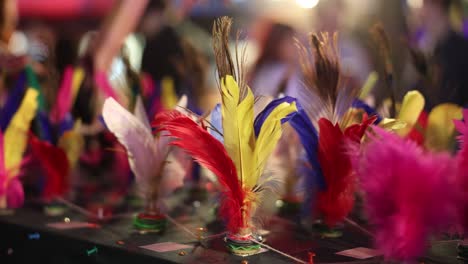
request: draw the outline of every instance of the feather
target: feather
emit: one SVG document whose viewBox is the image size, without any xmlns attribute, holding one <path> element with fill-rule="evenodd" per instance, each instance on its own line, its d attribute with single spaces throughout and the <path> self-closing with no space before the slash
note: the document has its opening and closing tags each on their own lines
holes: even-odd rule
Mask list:
<svg viewBox="0 0 468 264">
<path fill-rule="evenodd" d="M 447 153 L 437 154 L 425 152 L 413 142 L 399 137 L 375 126 L 376 136 L 369 134 L 370 140 L 359 153 L 357 158 L 353 158 L 353 166 L 359 178 L 366 197 L 366 209 L 371 223 L 375 226 L 376 244 L 386 258 L 403 261 L 413 261 L 423 254 L 430 236 L 440 231 L 445 231 L 453 219 L 453 187 L 450 182 L 448 175 L 454 175 L 456 169 L 452 158 Z"/>
<path fill-rule="evenodd" d="M 36 91 L 37 93 L 37 97 L 36 95 L 37 101 L 37 110 L 42 111 L 46 112 L 47 108 L 46 101 L 38 80 L 34 71 L 31 67 L 32 66 L 26 66 L 25 70 L 27 79 L 28 87 Z"/>
<path fill-rule="evenodd" d="M 184 172 L 183 174 L 171 169 L 178 163 L 172 162 L 171 166 L 164 166 L 169 153 L 169 138 L 162 135 L 154 138 L 150 129 L 141 121 L 122 107 L 113 98 L 109 98 L 104 102 L 103 113 L 103 117 L 106 124 L 109 129 L 117 138 L 127 151 L 129 162 L 131 169 L 135 175 L 136 182 L 141 192 L 141 195 L 148 201 L 157 201 L 162 193 L 171 193 L 177 186 L 173 184 L 169 186 L 163 185 L 166 183 L 181 183 L 180 177 L 186 176 Z M 178 177 L 174 181 L 170 180 L 162 181 L 167 176 Z"/>
<path fill-rule="evenodd" d="M 174 81 L 172 78 L 168 77 L 164 77 L 161 82 L 161 98 L 160 98 L 163 109 L 167 110 L 172 109 L 176 106 L 178 100 L 174 85 Z"/>
<path fill-rule="evenodd" d="M 28 89 L 25 94 L 24 98 L 18 110 L 13 117 L 4 135 L 5 165 L 6 170 L 10 170 L 10 179 L 18 174 L 19 166 L 23 158 L 23 155 L 26 149 L 28 133 L 30 127 L 31 121 L 35 115 L 38 104 L 37 100 L 38 92 L 33 89 Z"/>
<path fill-rule="evenodd" d="M 255 175 L 254 158 L 255 138 L 253 126 L 252 126 L 254 118 L 253 113 L 254 97 L 249 88 L 246 96 L 242 101 L 239 87 L 233 77 L 228 75 L 221 80 L 221 87 L 222 109 L 221 107 L 224 139 L 224 143 L 227 152 L 232 159 L 237 169 L 237 174 L 241 182 L 243 187 L 252 188 L 256 185 L 257 175 Z"/>
<path fill-rule="evenodd" d="M 229 156 L 223 144 L 213 137 L 190 118 L 177 111 L 163 112 L 157 115 L 154 122 L 157 126 L 157 130 L 161 132 L 167 131 L 174 140 L 170 143 L 184 150 L 199 163 L 217 176 L 219 182 L 223 188 L 223 198 L 220 210 L 220 215 L 229 222 L 227 224 L 229 231 L 236 234 L 240 228 L 245 227 L 244 219 L 248 217 L 242 212 L 249 212 L 244 206 L 246 194 L 242 187 L 237 175 L 237 170 L 233 161 Z"/>
<path fill-rule="evenodd" d="M 446 104 L 441 104 L 433 108 L 429 114 L 428 119 L 427 127 L 425 131 L 425 139 L 424 146 L 429 150 L 436 151 L 440 151 L 453 149 L 454 145 L 454 140 L 455 128 L 453 120 L 460 120 L 462 117 L 462 108 L 456 105 L 448 103 L 444 103 Z"/>
<path fill-rule="evenodd" d="M 211 113 L 210 118 L 211 127 L 208 127 L 210 134 L 220 141 L 220 142 L 224 143 L 223 133 L 222 120 L 221 108 L 221 104 L 217 104 Z"/>
<path fill-rule="evenodd" d="M 74 72 L 72 66 L 67 66 L 64 71 L 61 84 L 58 93 L 57 97 L 56 102 L 50 113 L 52 122 L 56 123 L 60 122 L 70 110 L 72 102 L 72 84 Z"/>
<path fill-rule="evenodd" d="M 40 140 L 31 134 L 29 142 L 34 157 L 39 160 L 45 175 L 45 186 L 43 190 L 42 196 L 47 202 L 54 198 L 62 196 L 69 190 L 69 182 L 68 178 L 70 170 L 70 165 L 65 152 L 60 148 L 56 147 L 48 142 Z"/>
<path fill-rule="evenodd" d="M 370 73 L 363 86 L 359 96 L 359 100 L 365 100 L 369 95 L 375 86 L 379 78 L 378 73 L 374 71 Z"/>
<path fill-rule="evenodd" d="M 7 128 L 9 123 L 20 106 L 22 100 L 26 89 L 26 82 L 25 74 L 21 73 L 13 89 L 9 94 L 6 101 L 4 106 L 1 110 L 0 115 L 0 128 L 3 132 Z"/>
<path fill-rule="evenodd" d="M 426 130 L 428 121 L 428 114 L 424 111 L 422 111 L 416 123 L 406 137 L 406 138 L 411 140 L 415 142 L 419 145 L 422 146 L 424 145 L 425 137 Z"/>
<path fill-rule="evenodd" d="M 80 88 L 85 76 L 85 72 L 83 68 L 79 67 L 76 67 L 74 71 L 71 86 L 72 84 L 71 91 L 71 100 L 70 109 L 72 108 L 75 103 L 76 98 L 78 94 Z"/>
<path fill-rule="evenodd" d="M 117 94 L 109 82 L 108 78 L 105 72 L 101 71 L 99 71 L 95 73 L 94 79 L 95 83 L 102 91 L 105 95 L 113 98 L 116 100 L 118 100 L 118 98 Z"/>
<path fill-rule="evenodd" d="M 48 116 L 46 112 L 41 110 L 38 110 L 35 119 L 35 124 L 37 125 L 38 133 L 39 136 L 41 140 L 44 140 L 49 142 L 52 143 L 54 138 L 53 139 L 52 130 L 52 125 Z"/>
<path fill-rule="evenodd" d="M 72 130 L 68 130 L 63 133 L 60 137 L 58 141 L 57 146 L 65 151 L 71 169 L 74 168 L 81 154 L 82 150 L 84 146 L 84 141 L 83 137 L 80 132 L 81 122 L 76 121 Z"/>
<path fill-rule="evenodd" d="M 362 109 L 370 116 L 376 116 L 377 118 L 375 124 L 379 124 L 382 120 L 382 118 L 374 108 L 373 108 L 363 101 L 359 99 L 355 99 L 353 102 L 352 106 L 353 108 Z"/>
<path fill-rule="evenodd" d="M 139 94 L 136 99 L 136 101 L 134 110 L 134 114 L 137 119 L 142 123 L 143 123 L 145 127 L 149 130 L 151 130 L 151 126 L 148 119 L 145 108 L 144 107 L 142 98 Z"/>
<path fill-rule="evenodd" d="M 6 196 L 7 204 L 8 208 L 21 208 L 24 202 L 24 193 L 23 186 L 21 182 L 18 178 L 19 177 L 14 177 L 16 178 L 11 179 L 8 183 L 6 191 Z"/>
<path fill-rule="evenodd" d="M 350 160 L 345 150 L 345 136 L 338 125 L 334 125 L 328 120 L 323 118 L 318 121 L 319 127 L 319 138 L 318 159 L 319 159 L 326 185 L 326 190 L 318 193 L 318 209 L 323 215 L 326 224 L 331 227 L 344 219 L 352 209 L 354 204 L 355 179 L 351 171 L 351 165 Z"/>
<path fill-rule="evenodd" d="M 416 91 L 410 91 L 404 96 L 402 104 L 399 112 L 396 118 L 397 119 L 406 123 L 406 126 L 396 131 L 397 134 L 403 137 L 407 135 L 411 130 L 416 123 L 420 114 L 424 107 L 425 101 L 423 97 L 420 92 Z"/>
<path fill-rule="evenodd" d="M 251 187 L 255 186 L 263 171 L 268 158 L 271 154 L 276 146 L 277 143 L 281 137 L 282 131 L 282 124 L 284 119 L 291 118 L 297 110 L 296 104 L 294 101 L 290 103 L 284 102 L 276 106 L 271 112 L 265 120 L 259 132 L 255 146 L 254 152 L 254 156 L 256 160 L 256 172 L 251 179 L 252 183 Z M 258 114 L 262 116 L 262 113 Z M 269 108 L 267 105 L 267 109 Z"/>
</svg>

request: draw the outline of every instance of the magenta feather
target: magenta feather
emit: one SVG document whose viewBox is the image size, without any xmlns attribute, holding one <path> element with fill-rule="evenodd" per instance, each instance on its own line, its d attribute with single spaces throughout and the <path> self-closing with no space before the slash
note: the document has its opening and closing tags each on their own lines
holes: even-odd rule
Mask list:
<svg viewBox="0 0 468 264">
<path fill-rule="evenodd" d="M 17 208 L 22 207 L 22 206 L 24 202 L 24 192 L 22 184 L 18 177 L 16 177 L 9 181 L 6 189 L 7 207 L 10 208 Z"/>
<path fill-rule="evenodd" d="M 454 120 L 455 127 L 460 134 L 458 137 L 459 142 L 461 147 L 456 157 L 458 167 L 458 171 L 456 179 L 455 179 L 458 192 L 458 202 L 456 203 L 458 208 L 458 220 L 460 225 L 466 233 L 468 230 L 468 122 L 468 109 L 463 109 L 463 121 L 459 120 Z"/>
<path fill-rule="evenodd" d="M 95 73 L 94 79 L 97 86 L 102 90 L 104 94 L 115 99 L 117 101 L 119 101 L 119 99 L 116 93 L 109 82 L 108 78 L 105 72 L 99 71 Z"/>
<path fill-rule="evenodd" d="M 64 119 L 66 115 L 70 110 L 72 102 L 72 80 L 74 71 L 72 66 L 67 66 L 64 72 L 61 84 L 59 89 L 57 98 L 56 103 L 53 108 L 51 112 L 51 120 L 57 123 Z"/>
<path fill-rule="evenodd" d="M 424 253 L 430 235 L 445 229 L 454 215 L 453 204 L 454 200 L 453 189 L 448 176 L 456 173 L 455 161 L 446 153 L 440 153 L 436 154 L 425 152 L 413 142 L 401 138 L 375 126 L 374 130 L 376 135 L 369 134 L 369 142 L 364 145 L 360 153 L 353 160 L 353 166 L 361 181 L 366 197 L 366 207 L 370 221 L 375 225 L 376 241 L 377 246 L 387 258 L 401 260 L 413 260 Z"/>
</svg>

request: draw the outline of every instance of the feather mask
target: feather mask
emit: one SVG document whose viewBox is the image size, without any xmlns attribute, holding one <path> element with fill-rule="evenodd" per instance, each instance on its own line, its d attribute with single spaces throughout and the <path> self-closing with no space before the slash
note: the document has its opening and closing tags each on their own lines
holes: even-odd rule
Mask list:
<svg viewBox="0 0 468 264">
<path fill-rule="evenodd" d="M 454 161 L 448 153 L 436 153 L 426 152 L 415 143 L 379 128 L 374 128 L 375 135 L 369 135 L 369 139 L 359 152 L 356 146 L 352 146 L 352 152 L 356 154 L 353 160 L 353 166 L 359 178 L 365 194 L 366 204 L 365 206 L 370 220 L 375 227 L 376 241 L 377 246 L 388 259 L 404 261 L 412 261 L 423 254 L 430 236 L 440 231 L 446 231 L 448 223 L 452 223 L 454 198 L 453 191 L 454 187 L 451 183 L 450 175 L 455 175 L 456 167 Z"/>
<path fill-rule="evenodd" d="M 296 119 L 301 118 L 300 123 L 289 121 L 297 131 L 306 150 L 312 168 L 306 179 L 306 187 L 312 194 L 317 187 L 319 187 L 317 208 L 324 218 L 326 224 L 332 227 L 345 218 L 353 208 L 354 202 L 355 180 L 352 171 L 350 158 L 345 148 L 347 141 L 360 142 L 368 126 L 376 122 L 377 116 L 368 117 L 364 112 L 362 119 L 356 122 L 352 122 L 355 118 L 351 111 L 353 104 L 361 92 L 360 88 L 349 86 L 341 71 L 337 45 L 338 37 L 336 33 L 331 38 L 326 32 L 319 35 L 311 35 L 310 40 L 311 52 L 303 44 L 298 43 L 305 86 L 303 90 L 302 103 L 308 115 L 296 114 Z M 305 206 L 311 206 L 312 197 L 306 197 Z M 319 129 L 318 134 L 313 124 L 317 125 Z"/>
<path fill-rule="evenodd" d="M 161 113 L 156 116 L 154 123 L 158 131 L 167 132 L 175 140 L 170 143 L 183 149 L 199 163 L 216 175 L 223 190 L 223 199 L 221 203 L 220 212 L 221 217 L 226 220 L 228 230 L 233 234 L 249 235 L 254 227 L 252 219 L 258 206 L 262 200 L 263 191 L 275 180 L 263 173 L 268 158 L 273 151 L 281 136 L 283 119 L 294 114 L 297 109 L 296 103 L 282 102 L 273 107 L 268 107 L 254 119 L 254 95 L 246 83 L 242 68 L 243 55 L 239 55 L 236 48 L 236 60 L 229 51 L 228 42 L 232 20 L 224 16 L 215 22 L 213 30 L 213 43 L 220 81 L 221 105 L 220 104 L 222 135 L 222 142 L 215 138 L 205 128 L 205 124 L 201 126 L 187 116 L 175 111 Z M 212 130 L 220 130 L 211 127 Z"/>
<path fill-rule="evenodd" d="M 116 102 L 113 98 L 107 98 L 103 107 L 103 117 L 106 125 L 111 132 L 116 136 L 118 140 L 126 149 L 131 169 L 135 176 L 135 180 L 141 196 L 147 202 L 148 210 L 160 210 L 154 207 L 162 196 L 170 193 L 183 184 L 183 179 L 186 173 L 185 169 L 181 166 L 177 156 L 171 154 L 170 139 L 162 133 L 154 137 L 151 130 L 141 99 L 137 99 L 135 115 L 133 115 Z"/>
<path fill-rule="evenodd" d="M 22 184 L 19 178 L 21 166 L 24 163 L 23 156 L 27 146 L 27 141 L 30 125 L 38 106 L 36 99 L 38 95 L 36 90 L 28 88 L 17 110 L 11 119 L 4 133 L 0 130 L 0 208 L 16 208 L 22 206 L 24 199 L 24 194 Z"/>
</svg>

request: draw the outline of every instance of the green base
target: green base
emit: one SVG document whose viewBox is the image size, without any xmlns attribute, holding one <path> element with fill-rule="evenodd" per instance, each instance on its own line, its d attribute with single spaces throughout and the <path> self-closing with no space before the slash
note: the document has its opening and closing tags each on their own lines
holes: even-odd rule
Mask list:
<svg viewBox="0 0 468 264">
<path fill-rule="evenodd" d="M 49 216 L 59 216 L 64 215 L 67 209 L 68 208 L 60 204 L 51 204 L 49 205 L 44 206 L 44 213 Z"/>
<path fill-rule="evenodd" d="M 134 227 L 140 231 L 153 232 L 162 232 L 166 229 L 167 221 L 164 215 L 156 215 L 141 213 L 136 216 L 135 217 L 133 223 Z"/>
<path fill-rule="evenodd" d="M 237 239 L 232 236 L 227 236 L 225 239 L 226 247 L 229 252 L 235 255 L 244 257 L 247 256 L 253 255 L 259 252 L 261 248 L 261 246 L 249 240 L 245 240 Z"/>
<path fill-rule="evenodd" d="M 343 234 L 342 231 L 336 228 L 331 228 L 329 227 L 325 224 L 320 221 L 317 221 L 317 222 L 313 224 L 313 228 L 317 231 L 318 231 L 321 237 L 324 238 L 338 238 L 342 237 Z"/>
</svg>

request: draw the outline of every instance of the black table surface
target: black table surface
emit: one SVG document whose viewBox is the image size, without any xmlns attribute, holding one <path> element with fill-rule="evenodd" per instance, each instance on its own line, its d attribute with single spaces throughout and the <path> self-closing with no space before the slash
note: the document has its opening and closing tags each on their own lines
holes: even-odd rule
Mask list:
<svg viewBox="0 0 468 264">
<path fill-rule="evenodd" d="M 124 217 L 103 223 L 97 228 L 89 228 L 62 230 L 54 229 L 47 226 L 48 223 L 63 222 L 66 216 L 73 221 L 87 221 L 85 216 L 69 211 L 64 215 L 55 217 L 47 216 L 39 208 L 25 208 L 16 210 L 13 214 L 0 216 L 0 263 L 135 263 L 241 263 L 243 259 L 251 263 L 295 263 L 290 259 L 286 258 L 270 250 L 264 253 L 244 258 L 229 254 L 225 249 L 222 237 L 206 241 L 203 247 L 195 247 L 195 250 L 185 248 L 186 256 L 179 255 L 181 250 L 162 253 L 152 251 L 139 247 L 155 243 L 168 242 L 196 245 L 197 240 L 175 225 L 169 223 L 166 231 L 162 234 L 141 234 L 132 228 L 132 216 Z M 359 260 L 349 257 L 337 255 L 336 252 L 357 247 L 372 247 L 372 241 L 370 237 L 354 227 L 346 224 L 343 229 L 343 237 L 336 239 L 326 239 L 297 227 L 292 221 L 276 216 L 270 216 L 268 221 L 265 221 L 265 229 L 269 230 L 270 234 L 266 236 L 266 244 L 302 260 L 307 261 L 309 252 L 315 253 L 314 263 L 380 263 L 384 262 L 382 257 L 376 257 L 364 260 Z M 457 263 L 456 254 L 457 241 L 434 241 L 427 253 L 420 261 L 426 263 Z M 176 214 L 177 221 L 189 229 L 194 230 L 198 227 L 208 227 L 208 234 L 216 234 L 223 231 L 219 224 L 207 225 L 208 213 L 204 212 L 189 216 L 183 213 Z M 36 233 L 40 235 L 39 239 L 30 239 L 30 235 Z M 88 251 L 97 248 L 97 253 L 88 255 Z"/>
</svg>

